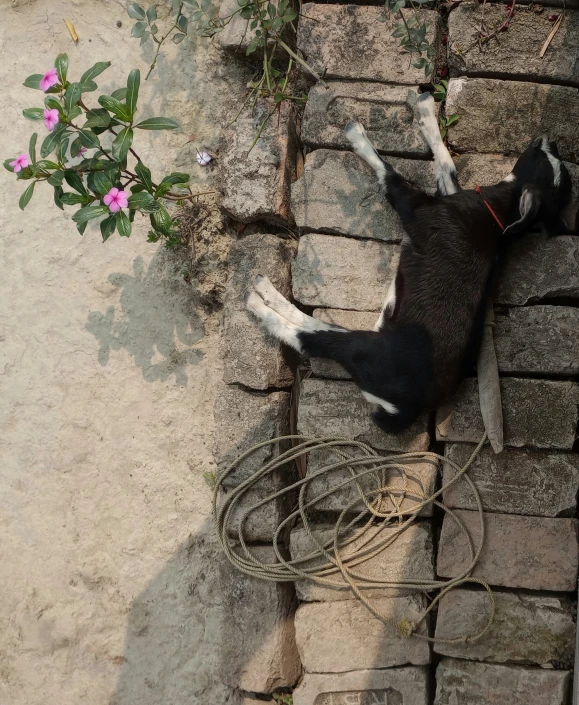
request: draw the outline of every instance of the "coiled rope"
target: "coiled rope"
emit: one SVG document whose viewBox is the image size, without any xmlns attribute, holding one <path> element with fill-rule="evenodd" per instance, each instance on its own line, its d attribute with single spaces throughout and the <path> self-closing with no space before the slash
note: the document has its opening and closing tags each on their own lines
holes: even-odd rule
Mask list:
<svg viewBox="0 0 579 705">
<path fill-rule="evenodd" d="M 373 615 L 386 624 L 394 625 L 400 635 L 407 638 L 413 636 L 433 642 L 460 643 L 478 640 L 489 630 L 495 615 L 495 601 L 490 587 L 482 580 L 471 576 L 484 544 L 484 514 L 478 490 L 467 473 L 487 439 L 486 432 L 465 465 L 460 467 L 448 458 L 432 452 L 417 452 L 382 456 L 365 443 L 343 438 L 314 438 L 298 435 L 288 435 L 257 444 L 242 454 L 217 476 L 213 496 L 213 514 L 220 542 L 229 561 L 242 572 L 266 581 L 285 582 L 304 580 L 326 587 L 351 590 Z M 470 564 L 461 574 L 449 580 L 381 580 L 362 575 L 355 568 L 387 549 L 417 518 L 427 505 L 434 505 L 447 512 L 465 535 L 470 553 Z M 447 592 L 465 583 L 476 583 L 485 588 L 489 597 L 489 614 L 485 626 L 474 633 L 450 639 L 438 639 L 416 632 L 417 628 Z M 297 506 L 278 526 L 273 535 L 273 546 L 278 562 L 271 564 L 262 562 L 250 549 L 244 535 L 244 527 L 250 515 L 269 503 L 297 492 Z M 285 467 L 290 474 L 294 462 L 314 451 L 324 451 L 337 459 L 294 483 L 267 495 L 240 512 L 240 504 L 245 494 L 268 476 Z M 394 620 L 381 612 L 364 594 L 364 590 L 386 588 L 423 593 L 438 591 L 418 621 Z M 342 510 L 333 529 L 333 538 L 323 543 L 316 537 L 308 516 L 319 502 L 353 484 L 356 488 L 356 498 Z M 466 528 L 455 513 L 439 500 L 444 491 L 459 481 L 466 481 L 474 495 L 479 515 L 480 541 L 476 549 Z M 295 444 L 290 449 L 280 453 L 253 473 L 239 485 L 222 493 L 223 483 L 248 457 L 267 446 L 278 446 L 280 451 L 288 443 Z M 421 478 L 411 466 L 425 462 L 450 466 L 456 473 L 452 479 L 431 495 L 425 497 Z M 299 518 L 316 549 L 301 558 L 286 559 L 280 541 Z M 314 495 L 309 485 L 323 477 L 339 472 L 342 476 L 345 468 L 350 476 L 340 482 L 331 481 L 329 490 Z M 403 478 L 403 485 L 391 485 L 386 477 L 393 472 Z M 238 525 L 234 539 L 230 538 L 233 517 Z M 392 511 L 381 511 L 385 499 L 394 507 Z M 408 508 L 402 508 L 402 500 L 410 500 L 417 502 Z M 373 486 L 364 488 L 360 481 L 369 478 Z M 375 540 L 386 527 L 388 537 Z M 359 544 L 344 555 L 344 550 L 354 542 Z"/>
</svg>

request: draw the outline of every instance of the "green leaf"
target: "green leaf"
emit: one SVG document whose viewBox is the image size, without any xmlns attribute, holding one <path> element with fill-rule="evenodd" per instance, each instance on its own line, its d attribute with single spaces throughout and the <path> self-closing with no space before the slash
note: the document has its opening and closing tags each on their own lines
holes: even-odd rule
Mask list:
<svg viewBox="0 0 579 705">
<path fill-rule="evenodd" d="M 391 36 L 397 38 L 401 37 L 405 35 L 406 35 L 406 29 L 404 25 L 403 24 L 401 25 L 397 25 L 396 29 L 393 31 Z"/>
<path fill-rule="evenodd" d="M 186 36 L 186 34 L 182 34 L 178 33 L 178 34 L 173 35 L 172 41 L 176 44 L 178 44 L 183 41 L 183 40 Z"/>
<path fill-rule="evenodd" d="M 160 205 L 151 194 L 144 191 L 140 192 L 134 193 L 128 198 L 129 206 L 130 208 L 149 213 L 159 210 Z"/>
<path fill-rule="evenodd" d="M 131 121 L 131 115 L 126 106 L 117 99 L 106 95 L 101 95 L 98 99 L 99 104 L 106 109 L 111 112 L 122 121 Z"/>
<path fill-rule="evenodd" d="M 412 66 L 419 69 L 424 67 L 428 62 L 425 58 L 421 58 L 412 63 Z"/>
<path fill-rule="evenodd" d="M 290 8 L 284 14 L 282 18 L 284 22 L 291 22 L 296 19 L 297 15 L 297 14 L 294 10 Z"/>
<path fill-rule="evenodd" d="M 81 97 L 82 93 L 81 87 L 79 83 L 73 83 L 66 89 L 65 96 L 65 105 L 64 105 L 66 113 L 70 114 L 71 110 L 77 104 Z"/>
<path fill-rule="evenodd" d="M 34 178 L 35 174 L 34 173 L 33 167 L 29 166 L 22 169 L 17 174 L 17 180 L 28 180 L 32 178 Z"/>
<path fill-rule="evenodd" d="M 131 224 L 129 219 L 127 215 L 121 210 L 116 213 L 116 226 L 118 230 L 120 236 L 125 237 L 129 237 L 131 233 Z"/>
<path fill-rule="evenodd" d="M 64 170 L 64 178 L 68 184 L 72 188 L 81 194 L 85 195 L 88 193 L 84 184 L 82 180 L 76 172 L 76 171 L 70 169 Z"/>
<path fill-rule="evenodd" d="M 112 154 L 114 158 L 120 161 L 126 157 L 133 140 L 133 131 L 130 127 L 126 127 L 117 135 L 112 144 Z"/>
<path fill-rule="evenodd" d="M 78 231 L 80 235 L 83 235 L 85 231 L 87 226 L 87 222 L 82 222 L 84 223 L 77 223 L 76 226 Z"/>
<path fill-rule="evenodd" d="M 274 96 L 274 102 L 277 104 L 281 103 L 283 100 L 283 93 L 279 92 L 276 92 Z"/>
<path fill-rule="evenodd" d="M 174 129 L 178 127 L 178 124 L 173 120 L 169 118 L 161 117 L 153 117 L 145 120 L 139 123 L 134 126 L 136 128 L 150 130 L 155 130 Z"/>
<path fill-rule="evenodd" d="M 12 158 L 7 158 L 9 159 L 4 160 L 3 164 L 4 168 L 8 170 L 9 172 L 14 173 L 14 169 L 11 165 L 10 167 L 10 162 L 16 160 Z"/>
<path fill-rule="evenodd" d="M 142 182 L 147 190 L 152 192 L 153 188 L 151 176 L 151 171 L 139 160 L 135 168 L 135 172 Z"/>
<path fill-rule="evenodd" d="M 126 105 L 131 117 L 136 113 L 140 82 L 140 71 L 137 69 L 133 69 L 128 76 L 127 84 Z"/>
<path fill-rule="evenodd" d="M 116 226 L 116 219 L 115 214 L 112 214 L 100 222 L 100 226 L 102 237 L 104 242 L 115 232 Z"/>
<path fill-rule="evenodd" d="M 131 36 L 135 38 L 139 38 L 143 36 L 143 35 L 147 30 L 147 24 L 144 22 L 138 22 L 131 28 Z"/>
<path fill-rule="evenodd" d="M 166 235 L 171 235 L 173 232 L 173 222 L 171 217 L 167 210 L 163 205 L 159 210 L 150 214 L 151 223 L 154 229 Z"/>
<path fill-rule="evenodd" d="M 22 113 L 24 117 L 30 120 L 34 120 L 35 121 L 43 119 L 44 110 L 41 108 L 29 108 L 23 110 Z"/>
<path fill-rule="evenodd" d="M 108 176 L 101 172 L 93 172 L 89 183 L 89 187 L 96 193 L 102 196 L 106 195 L 113 187 L 113 183 Z"/>
<path fill-rule="evenodd" d="M 146 42 L 150 35 L 150 32 L 145 32 L 141 38 L 140 45 L 141 46 Z"/>
<path fill-rule="evenodd" d="M 30 157 L 33 164 L 36 162 L 36 149 L 37 137 L 38 137 L 37 133 L 32 133 L 29 143 L 29 148 L 28 152 Z"/>
<path fill-rule="evenodd" d="M 62 192 L 63 194 L 62 188 L 58 185 L 54 185 L 54 200 L 55 204 L 59 209 L 64 210 L 63 204 L 61 200 Z"/>
<path fill-rule="evenodd" d="M 66 162 L 66 155 L 68 148 L 69 143 L 69 139 L 67 137 L 63 139 L 59 143 L 56 154 L 60 162 Z"/>
<path fill-rule="evenodd" d="M 73 220 L 78 223 L 83 223 L 100 216 L 109 213 L 108 207 L 104 205 L 97 205 L 95 206 L 87 206 L 77 211 L 72 217 Z"/>
<path fill-rule="evenodd" d="M 446 126 L 448 127 L 454 124 L 458 121 L 460 116 L 457 114 L 452 114 L 446 118 Z"/>
<path fill-rule="evenodd" d="M 51 173 L 51 174 L 47 179 L 47 183 L 55 187 L 60 187 L 62 183 L 64 175 L 64 171 L 58 170 Z"/>
<path fill-rule="evenodd" d="M 157 14 L 156 5 L 153 5 L 147 10 L 146 15 L 147 21 L 150 23 L 154 22 L 157 18 Z"/>
<path fill-rule="evenodd" d="M 145 11 L 141 8 L 139 4 L 135 3 L 128 4 L 127 11 L 130 18 L 141 20 L 145 20 L 146 16 Z"/>
<path fill-rule="evenodd" d="M 37 182 L 32 182 L 24 192 L 19 200 L 19 206 L 21 210 L 25 210 L 24 209 L 31 199 L 34 191 L 35 183 Z"/>
<path fill-rule="evenodd" d="M 106 128 L 110 125 L 111 119 L 109 112 L 103 108 L 96 108 L 98 109 L 89 110 L 86 114 L 87 119 L 83 127 L 84 128 L 101 127 Z"/>
<path fill-rule="evenodd" d="M 125 100 L 127 91 L 127 87 L 122 87 L 112 92 L 111 96 L 116 99 L 120 101 L 121 101 Z"/>
<path fill-rule="evenodd" d="M 80 81 L 81 84 L 86 82 L 91 81 L 111 66 L 111 62 L 98 62 L 89 69 L 82 74 Z"/>
<path fill-rule="evenodd" d="M 211 2 L 211 0 L 202 0 L 201 5 L 201 9 L 205 11 L 206 11 L 209 9 Z"/>
<path fill-rule="evenodd" d="M 55 61 L 54 65 L 57 70 L 57 74 L 59 79 L 60 84 L 64 86 L 66 82 L 68 67 L 68 57 L 66 53 L 58 55 Z"/>
<path fill-rule="evenodd" d="M 51 109 L 57 109 L 61 115 L 63 111 L 63 107 L 59 100 L 55 98 L 50 96 L 46 96 L 44 101 L 46 108 Z"/>
<path fill-rule="evenodd" d="M 80 83 L 82 93 L 95 91 L 98 87 L 95 81 L 89 80 L 90 81 L 85 81 Z"/>
<path fill-rule="evenodd" d="M 82 145 L 83 146 L 90 149 L 95 148 L 100 149 L 100 142 L 97 136 L 90 130 L 82 129 L 79 133 L 79 138 Z"/>
<path fill-rule="evenodd" d="M 23 85 L 30 88 L 41 90 L 40 86 L 40 82 L 43 78 L 43 74 L 34 74 L 27 77 L 24 82 Z"/>
<path fill-rule="evenodd" d="M 57 147 L 61 140 L 66 127 L 63 123 L 58 123 L 54 128 L 52 132 L 49 133 L 42 143 L 40 150 L 40 154 L 42 158 L 45 158 Z"/>
<path fill-rule="evenodd" d="M 390 8 L 391 12 L 397 12 L 403 8 L 404 8 L 406 4 L 405 0 L 398 0 Z"/>
<path fill-rule="evenodd" d="M 179 184 L 184 184 L 188 183 L 190 176 L 184 173 L 173 173 L 162 180 L 155 192 L 155 197 L 161 197 L 170 191 L 172 186 Z"/>
<path fill-rule="evenodd" d="M 152 24 L 150 27 L 151 32 L 154 36 L 155 35 L 158 33 L 158 28 L 157 24 Z M 147 35 L 148 37 L 148 32 Z"/>
<path fill-rule="evenodd" d="M 187 17 L 183 15 L 179 15 L 177 19 L 177 23 L 176 23 L 178 27 L 181 31 L 182 32 L 186 34 L 187 33 L 188 25 L 188 21 Z"/>
<path fill-rule="evenodd" d="M 37 170 L 42 171 L 55 170 L 59 170 L 59 165 L 55 162 L 48 160 L 40 160 L 34 164 Z"/>
<path fill-rule="evenodd" d="M 82 204 L 86 202 L 86 197 L 83 196 L 76 193 L 68 192 L 61 192 L 59 196 L 61 202 L 66 205 L 77 205 Z"/>
</svg>

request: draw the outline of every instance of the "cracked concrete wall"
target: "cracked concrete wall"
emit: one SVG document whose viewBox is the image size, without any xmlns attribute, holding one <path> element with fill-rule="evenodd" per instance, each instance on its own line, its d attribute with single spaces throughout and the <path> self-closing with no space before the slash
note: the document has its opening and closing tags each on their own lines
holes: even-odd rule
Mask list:
<svg viewBox="0 0 579 705">
<path fill-rule="evenodd" d="M 17 207 L 24 185 L 4 170 L 0 190 L 1 237 L 0 318 L 0 504 L 0 624 L 0 701 L 17 705 L 77 705 L 82 701 L 97 705 L 226 703 L 230 693 L 216 678 L 222 612 L 214 567 L 216 550 L 210 518 L 210 492 L 201 475 L 215 469 L 210 449 L 214 388 L 220 374 L 217 352 L 217 315 L 203 315 L 194 287 L 183 282 L 183 261 L 156 245 L 146 244 L 146 221 L 136 222 L 131 239 L 112 238 L 104 246 L 98 228 L 89 226 L 81 239 L 70 218 L 72 210 L 60 211 L 52 203 L 51 188 L 39 188 L 24 214 Z M 129 37 L 131 24 L 122 3 L 109 0 L 0 0 L 0 80 L 2 86 L 0 148 L 2 159 L 27 151 L 29 134 L 36 129 L 41 141 L 46 129 L 21 117 L 22 108 L 42 105 L 41 94 L 21 86 L 26 75 L 47 70 L 58 53 L 67 51 L 74 76 L 98 61 L 111 60 L 114 65 L 97 80 L 107 93 L 124 84 L 130 68 L 139 67 L 144 77 L 153 49 Z M 153 170 L 193 170 L 195 181 L 213 184 L 216 175 L 195 165 L 195 147 L 215 149 L 224 109 L 245 85 L 241 76 L 206 40 L 187 40 L 177 47 L 170 43 L 153 76 L 141 86 L 140 114 L 173 116 L 182 126 L 175 132 L 139 132 L 136 147 Z M 81 41 L 74 45 L 62 20 L 73 22 Z"/>
</svg>

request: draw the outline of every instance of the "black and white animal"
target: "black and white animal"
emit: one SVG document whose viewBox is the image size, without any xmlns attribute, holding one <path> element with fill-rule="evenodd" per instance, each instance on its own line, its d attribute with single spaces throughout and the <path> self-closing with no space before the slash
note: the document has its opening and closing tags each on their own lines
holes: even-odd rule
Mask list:
<svg viewBox="0 0 579 705">
<path fill-rule="evenodd" d="M 555 235 L 567 231 L 559 214 L 571 196 L 570 178 L 554 143 L 542 136 L 533 141 L 518 160 L 512 172 L 499 184 L 476 190 L 460 191 L 455 166 L 440 136 L 432 95 L 425 93 L 418 98 L 415 111 L 418 124 L 434 156 L 437 190 L 436 196 L 428 195 L 409 183 L 375 151 L 360 123 L 349 123 L 344 131 L 355 152 L 373 168 L 389 202 L 398 214 L 405 230 L 397 272 L 390 286 L 382 312 L 373 331 L 352 331 L 318 321 L 300 311 L 277 291 L 266 276 L 258 274 L 246 296 L 246 305 L 268 332 L 303 355 L 334 359 L 350 373 L 366 400 L 377 407 L 372 417 L 386 432 L 400 432 L 425 411 L 436 408 L 450 396 L 475 363 L 482 334 L 486 304 L 500 252 L 501 243 L 541 222 L 548 234 Z"/>
</svg>

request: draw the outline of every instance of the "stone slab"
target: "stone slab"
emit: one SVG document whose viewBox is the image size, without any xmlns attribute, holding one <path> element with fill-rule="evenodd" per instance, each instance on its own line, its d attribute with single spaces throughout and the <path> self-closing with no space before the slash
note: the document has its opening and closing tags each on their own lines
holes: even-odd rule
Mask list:
<svg viewBox="0 0 579 705">
<path fill-rule="evenodd" d="M 549 517 L 574 516 L 577 508 L 576 496 L 579 490 L 579 455 L 522 449 L 506 448 L 498 455 L 487 445 L 480 452 L 468 472 L 479 492 L 484 510 L 491 512 Z M 450 508 L 476 510 L 476 501 L 466 482 L 459 480 L 446 490 L 443 495 L 444 503 Z M 446 444 L 445 456 L 462 468 L 476 446 L 468 444 Z M 443 472 L 443 485 L 447 484 L 456 474 L 453 468 L 445 464 Z"/>
<path fill-rule="evenodd" d="M 223 211 L 232 218 L 247 223 L 264 220 L 275 225 L 291 225 L 293 221 L 290 202 L 290 185 L 297 175 L 297 157 L 299 138 L 297 109 L 294 103 L 286 101 L 281 104 L 273 117 L 268 119 L 257 140 L 261 125 L 274 108 L 274 103 L 264 100 L 259 101 L 253 110 L 246 109 L 235 122 L 222 130 L 221 169 L 221 178 L 223 199 L 221 205 Z"/>
<path fill-rule="evenodd" d="M 222 556 L 220 564 L 220 578 L 223 598 L 224 622 L 227 626 L 227 638 L 222 639 L 222 681 L 231 687 L 252 692 L 271 693 L 279 687 L 292 687 L 300 676 L 301 666 L 296 646 L 293 617 L 296 604 L 293 585 L 263 581 L 243 574 Z M 275 553 L 271 547 L 252 547 L 252 552 L 263 562 L 276 562 Z"/>
<path fill-rule="evenodd" d="M 577 88 L 524 82 L 461 77 L 449 80 L 446 108 L 447 114 L 459 114 L 459 120 L 449 129 L 448 138 L 452 149 L 458 152 L 503 152 L 512 151 L 521 153 L 536 136 L 545 133 L 556 142 L 562 159 L 577 163 L 579 159 L 579 125 L 575 118 L 579 110 L 579 93 Z"/>
<path fill-rule="evenodd" d="M 391 512 L 413 513 L 417 504 L 432 495 L 435 489 L 438 472 L 438 464 L 429 460 L 405 465 L 404 470 L 392 468 L 379 473 L 371 473 L 359 478 L 358 482 L 363 492 L 370 493 L 375 489 L 387 485 L 393 495 L 385 494 L 380 497 L 374 494 L 374 507 L 382 513 Z M 323 513 L 339 513 L 346 510 L 349 515 L 359 512 L 363 508 L 356 485 L 352 483 L 339 487 L 352 476 L 348 469 L 338 469 L 328 473 L 322 473 L 308 484 L 307 499 L 309 500 L 331 491 L 333 493 L 315 503 L 315 511 Z M 311 476 L 323 468 L 337 462 L 340 458 L 330 451 L 311 451 L 308 457 L 307 466 L 307 475 Z M 432 516 L 432 504 L 428 504 L 420 512 L 420 516 Z M 356 447 L 347 447 L 346 450 L 352 458 L 362 455 Z M 364 466 L 359 466 L 360 474 L 365 470 Z M 396 461 L 395 455 L 391 460 Z"/>
<path fill-rule="evenodd" d="M 567 701 L 567 696 L 570 686 L 570 673 L 566 671 L 557 671 L 535 668 L 478 663 L 445 658 L 439 665 L 436 672 L 436 693 L 434 705 L 564 705 Z"/>
<path fill-rule="evenodd" d="M 302 176 L 292 186 L 292 208 L 296 223 L 302 232 L 313 231 L 393 242 L 401 242 L 404 232 L 399 217 L 381 192 L 374 172 L 369 165 L 354 153 L 320 149 L 307 155 Z M 395 158 L 388 159 L 394 168 L 407 179 L 426 191 L 433 192 L 435 187 L 434 163 Z"/>
<path fill-rule="evenodd" d="M 292 508 L 292 499 L 296 499 L 294 493 L 285 495 L 259 507 L 253 508 L 263 500 L 268 492 L 259 484 L 254 488 L 247 490 L 239 500 L 230 517 L 227 528 L 228 536 L 239 541 L 241 521 L 247 511 L 249 511 L 242 528 L 244 540 L 250 543 L 272 543 L 275 532 L 284 519 L 288 516 Z M 291 526 L 286 526 L 279 535 L 279 544 L 286 544 Z M 224 498 L 228 493 L 230 488 L 224 487 Z"/>
<path fill-rule="evenodd" d="M 277 289 L 285 296 L 290 295 L 290 264 L 294 251 L 291 241 L 271 235 L 254 234 L 234 243 L 230 252 L 230 273 L 226 289 L 220 346 L 224 367 L 223 377 L 226 384 L 241 384 L 252 389 L 263 390 L 273 387 L 289 387 L 293 382 L 292 359 L 288 350 L 279 342 L 259 329 L 256 320 L 245 309 L 244 294 L 251 285 L 254 276 L 259 272 L 268 275 Z"/>
<path fill-rule="evenodd" d="M 579 299 L 579 238 L 571 236 L 562 236 L 550 238 L 530 234 L 518 240 L 510 248 L 501 267 L 501 273 L 494 297 L 495 304 L 501 304 L 519 306 L 559 297 Z"/>
<path fill-rule="evenodd" d="M 459 638 L 467 633 L 474 634 L 485 628 L 490 610 L 490 601 L 487 591 L 455 589 L 444 595 L 439 604 L 435 635 L 436 639 L 443 640 L 433 643 L 434 651 L 440 654 L 465 659 L 498 663 L 515 662 L 558 668 L 572 668 L 574 660 L 575 630 L 571 600 L 566 597 L 537 596 L 498 591 L 493 591 L 496 609 L 494 621 L 489 631 L 478 640 L 452 644 L 443 641 Z"/>
<path fill-rule="evenodd" d="M 413 524 L 395 538 L 392 543 L 379 553 L 356 565 L 344 564 L 354 573 L 368 580 L 389 581 L 393 582 L 434 580 L 432 526 L 426 522 Z M 339 572 L 326 576 L 343 587 L 334 588 L 303 581 L 296 582 L 296 590 L 299 601 L 305 602 L 351 600 L 357 599 Z M 295 529 L 290 534 L 290 552 L 293 560 L 304 558 L 322 544 L 333 554 L 334 526 L 322 526 L 314 530 L 312 539 L 303 527 Z M 344 546 L 339 555 L 344 561 L 357 550 L 369 549 L 395 536 L 397 532 L 396 527 L 369 527 L 360 537 Z M 368 599 L 372 599 L 408 594 L 413 591 L 402 588 L 369 588 L 362 591 Z M 300 567 L 305 568 L 313 568 L 327 561 L 312 559 Z"/>
<path fill-rule="evenodd" d="M 395 273 L 399 257 L 399 246 L 370 240 L 360 240 L 323 234 L 311 233 L 300 238 L 297 255 L 292 265 L 292 285 L 294 298 L 305 305 L 368 311 L 380 311 L 386 298 L 389 285 Z"/>
<path fill-rule="evenodd" d="M 426 416 L 420 418 L 407 430 L 399 434 L 386 434 L 373 423 L 370 415 L 371 407 L 363 398 L 359 389 L 353 382 L 314 379 L 310 378 L 302 381 L 298 417 L 298 429 L 301 434 L 321 438 L 325 437 L 346 438 L 366 443 L 377 449 L 403 452 L 426 450 L 430 444 Z"/>
<path fill-rule="evenodd" d="M 579 56 L 577 49 L 579 42 L 579 12 L 572 10 L 566 12 L 559 30 L 555 35 L 545 55 L 540 57 L 541 49 L 554 24 L 549 21 L 550 12 L 535 13 L 532 7 L 518 8 L 508 31 L 501 34 L 500 41 L 488 41 L 480 49 L 475 37 L 481 20 L 481 9 L 478 3 L 464 3 L 449 14 L 448 64 L 451 76 L 494 77 L 504 79 L 554 83 L 579 86 Z M 485 22 L 488 28 L 498 27 L 506 20 L 506 9 L 503 4 L 495 5 L 489 3 L 485 8 Z"/>
<path fill-rule="evenodd" d="M 374 312 L 365 312 L 351 311 L 340 309 L 317 309 L 312 313 L 313 317 L 327 323 L 332 323 L 351 330 L 372 330 L 378 319 L 378 315 Z M 333 379 L 351 379 L 349 373 L 338 363 L 332 360 L 320 358 L 311 358 L 310 361 L 312 371 L 316 376 Z"/>
<path fill-rule="evenodd" d="M 302 603 L 295 614 L 296 640 L 304 669 L 308 673 L 333 673 L 407 665 L 427 665 L 430 661 L 430 648 L 428 642 L 417 637 L 403 638 L 398 632 L 396 624 L 404 619 L 417 622 L 425 611 L 426 602 L 422 595 L 384 598 L 373 601 L 374 607 L 388 618 L 387 623 L 375 618 L 360 601 L 356 600 L 310 603 Z M 427 618 L 417 628 L 417 634 L 427 634 Z"/>
<path fill-rule="evenodd" d="M 213 454 L 219 470 L 222 471 L 241 455 L 255 445 L 275 438 L 289 434 L 289 422 L 290 396 L 289 392 L 255 393 L 243 388 L 225 385 L 217 392 L 214 408 L 214 417 L 216 430 L 213 439 Z M 254 471 L 279 455 L 280 450 L 277 445 L 270 445 L 262 448 L 251 455 L 223 480 L 226 486 L 236 486 L 250 477 Z M 291 468 L 285 467 L 274 474 L 270 474 L 259 485 L 265 490 L 280 487 L 292 481 Z"/>
<path fill-rule="evenodd" d="M 494 339 L 499 371 L 510 374 L 538 374 L 564 376 L 579 375 L 579 309 L 563 306 L 539 306 L 508 309 L 495 315 Z"/>
<path fill-rule="evenodd" d="M 359 80 L 415 85 L 426 81 L 424 71 L 410 65 L 398 38 L 391 36 L 399 20 L 393 16 L 387 17 L 383 8 L 351 5 L 329 5 L 314 3 L 307 3 L 302 6 L 296 44 L 310 67 L 325 78 Z M 426 27 L 426 40 L 435 45 L 438 37 L 439 17 L 435 11 L 422 11 L 422 17 Z"/>
<path fill-rule="evenodd" d="M 502 514 L 484 513 L 485 538 L 481 554 L 472 574 L 493 585 L 534 590 L 576 591 L 578 559 L 577 524 L 575 519 L 527 517 Z M 440 537 L 437 568 L 438 575 L 445 577 L 454 577 L 466 570 L 471 560 L 466 536 L 452 518 L 446 513 Z M 472 538 L 475 548 L 480 544 L 480 520 L 478 512 L 457 510 L 455 514 L 464 525 Z"/>
<path fill-rule="evenodd" d="M 406 667 L 383 670 L 372 670 L 352 671 L 336 674 L 306 674 L 293 693 L 293 705 L 428 705 L 428 683 L 426 669 L 419 667 Z"/>
<path fill-rule="evenodd" d="M 350 145 L 344 135 L 344 127 L 351 120 L 359 121 L 364 125 L 367 135 L 377 150 L 387 154 L 428 158 L 430 151 L 414 119 L 414 107 L 420 91 L 416 87 L 390 86 L 378 83 L 331 81 L 325 86 L 317 84 L 310 91 L 303 118 L 301 135 L 303 143 L 312 148 L 349 149 Z"/>
<path fill-rule="evenodd" d="M 570 450 L 574 443 L 578 419 L 579 385 L 573 382 L 551 381 L 535 379 L 504 378 L 500 380 L 504 426 L 504 445 L 517 447 L 528 446 L 539 448 Z M 451 401 L 436 412 L 436 431 L 438 440 L 445 441 L 478 443 L 483 436 L 484 427 L 480 410 L 477 379 L 471 378 L 465 380 Z"/>
</svg>

